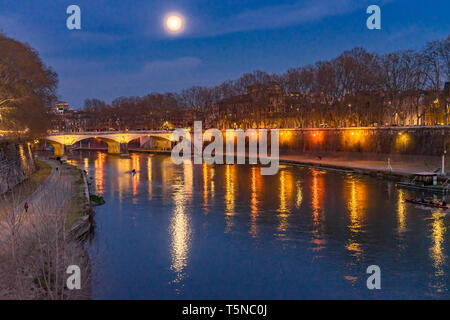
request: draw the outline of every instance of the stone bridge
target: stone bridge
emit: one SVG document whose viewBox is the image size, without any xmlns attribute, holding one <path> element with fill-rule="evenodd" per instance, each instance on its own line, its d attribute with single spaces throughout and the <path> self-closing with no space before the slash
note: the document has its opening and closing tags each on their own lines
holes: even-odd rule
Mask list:
<svg viewBox="0 0 450 320">
<path fill-rule="evenodd" d="M 149 140 L 153 140 L 157 148 L 161 150 L 171 149 L 172 145 L 172 132 L 163 130 L 157 131 L 121 131 L 99 132 L 82 132 L 58 133 L 50 134 L 42 139 L 49 141 L 48 142 L 54 147 L 54 156 L 63 156 L 64 154 L 65 148 L 86 139 L 95 138 L 102 140 L 108 145 L 108 153 L 115 154 L 128 154 L 128 143 L 133 140 L 140 139 L 140 144 L 142 145 Z"/>
</svg>

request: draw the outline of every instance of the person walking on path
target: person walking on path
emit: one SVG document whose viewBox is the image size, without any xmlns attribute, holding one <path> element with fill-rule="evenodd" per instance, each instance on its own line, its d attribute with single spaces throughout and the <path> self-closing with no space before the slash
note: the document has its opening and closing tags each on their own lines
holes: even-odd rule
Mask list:
<svg viewBox="0 0 450 320">
<path fill-rule="evenodd" d="M 27 202 L 25 202 L 24 207 L 25 212 L 29 212 L 28 211 L 29 206 Z"/>
<path fill-rule="evenodd" d="M 389 157 L 388 160 L 387 168 L 391 173 L 393 170 L 393 169 L 391 165 L 391 160 Z"/>
</svg>

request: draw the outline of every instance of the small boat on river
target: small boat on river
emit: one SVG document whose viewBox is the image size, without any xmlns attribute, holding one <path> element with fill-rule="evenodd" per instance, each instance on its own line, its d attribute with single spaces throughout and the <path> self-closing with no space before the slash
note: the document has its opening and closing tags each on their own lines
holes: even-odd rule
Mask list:
<svg viewBox="0 0 450 320">
<path fill-rule="evenodd" d="M 449 207 L 445 201 L 440 202 L 435 200 L 416 199 L 414 198 L 409 198 L 405 199 L 405 202 L 414 204 L 427 207 L 436 208 L 447 210 L 449 209 Z"/>
<path fill-rule="evenodd" d="M 433 192 L 444 193 L 450 193 L 450 178 L 442 182 L 438 182 L 438 174 L 434 172 L 421 172 L 415 174 L 413 179 L 409 181 L 402 182 L 398 182 L 397 185 L 398 187 L 402 187 L 421 190 Z"/>
</svg>

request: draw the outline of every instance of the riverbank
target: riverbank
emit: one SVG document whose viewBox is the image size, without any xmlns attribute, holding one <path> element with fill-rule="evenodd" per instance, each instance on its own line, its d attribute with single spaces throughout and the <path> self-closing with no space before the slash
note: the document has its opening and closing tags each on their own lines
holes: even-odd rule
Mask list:
<svg viewBox="0 0 450 320">
<path fill-rule="evenodd" d="M 86 180 L 82 171 L 73 166 L 49 160 L 42 161 L 51 167 L 51 172 L 30 197 L 26 198 L 27 208 L 23 205 L 23 200 L 16 196 L 14 189 L 11 193 L 13 198 L 2 207 L 3 217 L 0 225 L 0 299 L 86 299 L 90 297 L 90 263 L 88 254 L 84 248 L 82 236 L 91 229 L 92 217 Z M 67 274 L 66 270 L 69 265 L 79 265 L 81 272 L 82 290 L 67 290 L 66 285 Z"/>
<path fill-rule="evenodd" d="M 355 172 L 361 174 L 396 180 L 412 177 L 416 172 L 433 171 L 438 170 L 440 174 L 441 161 L 441 157 L 419 156 L 403 156 L 403 157 L 387 155 L 370 158 L 371 157 L 359 157 L 348 153 L 324 155 L 318 154 L 292 155 L 280 155 L 280 163 L 318 167 Z M 450 172 L 450 167 L 447 160 L 445 172 Z"/>
</svg>

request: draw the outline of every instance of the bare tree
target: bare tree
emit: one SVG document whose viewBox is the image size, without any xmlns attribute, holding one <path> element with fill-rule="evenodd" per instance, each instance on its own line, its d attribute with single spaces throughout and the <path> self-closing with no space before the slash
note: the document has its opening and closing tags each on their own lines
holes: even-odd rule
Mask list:
<svg viewBox="0 0 450 320">
<path fill-rule="evenodd" d="M 0 225 L 0 244 L 0 299 L 84 299 L 89 297 L 90 291 L 90 261 L 81 241 L 68 231 L 67 217 L 70 207 L 71 198 L 74 193 L 72 181 L 65 179 L 60 179 L 59 175 L 53 175 L 42 188 L 32 195 L 30 202 L 30 207 L 26 212 L 23 208 L 23 197 L 17 196 L 13 193 L 3 199 L 7 205 L 1 206 L 3 219 Z M 69 265 L 78 265 L 81 270 L 81 290 L 69 290 L 66 285 L 67 277 L 66 270 Z"/>
<path fill-rule="evenodd" d="M 33 136 L 38 135 L 46 131 L 49 126 L 48 120 L 49 108 L 56 98 L 57 75 L 51 69 L 46 67 L 41 60 L 36 52 L 28 45 L 7 37 L 0 32 L 0 128 L 18 132 L 25 131 Z"/>
</svg>

